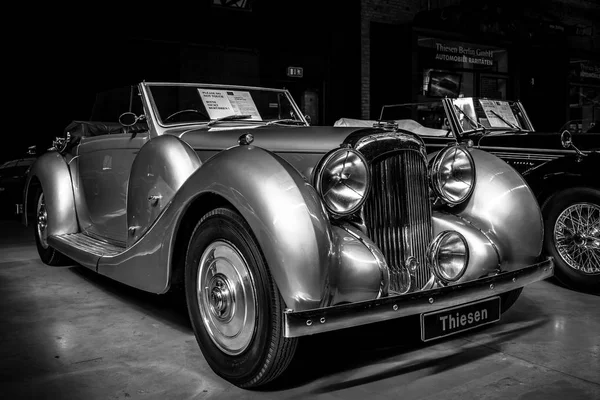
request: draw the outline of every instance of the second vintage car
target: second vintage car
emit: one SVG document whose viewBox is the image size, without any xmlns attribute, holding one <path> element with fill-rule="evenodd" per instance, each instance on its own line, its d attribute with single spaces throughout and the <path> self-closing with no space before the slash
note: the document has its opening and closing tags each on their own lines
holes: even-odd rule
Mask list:
<svg viewBox="0 0 600 400">
<path fill-rule="evenodd" d="M 161 294 L 178 285 L 184 286 L 190 320 L 198 343 L 209 365 L 218 375 L 241 387 L 258 387 L 276 378 L 286 369 L 296 350 L 298 337 L 413 315 L 420 315 L 422 340 L 429 341 L 498 321 L 519 296 L 524 286 L 553 275 L 553 260 L 540 257 L 543 238 L 542 216 L 534 195 L 521 176 L 497 156 L 466 145 L 455 145 L 437 152 L 429 163 L 423 141 L 416 135 L 402 129 L 311 127 L 286 90 L 221 85 L 145 82 L 98 98 L 92 121 L 74 121 L 55 143 L 55 150 L 42 155 L 31 168 L 25 193 L 26 209 L 35 209 L 35 238 L 41 259 L 48 265 L 62 265 L 70 259 L 105 276 L 146 291 Z"/>
<path fill-rule="evenodd" d="M 555 275 L 564 285 L 577 290 L 600 294 L 600 177 L 600 136 L 593 134 L 572 135 L 569 131 L 550 133 L 536 132 L 521 102 L 475 98 L 446 98 L 423 103 L 400 104 L 383 107 L 379 121 L 370 121 L 342 118 L 336 122 L 336 126 L 347 127 L 372 126 L 386 121 L 417 134 L 424 140 L 430 154 L 461 142 L 468 142 L 475 148 L 487 151 L 500 157 L 521 173 L 537 198 L 543 214 L 545 226 L 544 253 L 554 258 L 556 268 Z"/>
</svg>

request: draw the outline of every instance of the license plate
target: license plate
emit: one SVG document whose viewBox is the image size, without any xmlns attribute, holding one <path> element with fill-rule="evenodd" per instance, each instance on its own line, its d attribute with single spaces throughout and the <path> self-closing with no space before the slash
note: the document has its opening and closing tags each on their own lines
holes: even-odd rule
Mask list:
<svg viewBox="0 0 600 400">
<path fill-rule="evenodd" d="M 494 297 L 475 302 L 444 309 L 433 312 L 421 314 L 421 340 L 428 341 L 441 338 L 491 323 L 496 322 L 500 320 L 500 297 Z"/>
</svg>

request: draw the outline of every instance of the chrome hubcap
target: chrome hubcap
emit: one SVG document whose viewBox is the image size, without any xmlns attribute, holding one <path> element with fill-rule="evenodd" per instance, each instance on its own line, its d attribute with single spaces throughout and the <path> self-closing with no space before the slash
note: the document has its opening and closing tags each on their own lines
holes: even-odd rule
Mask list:
<svg viewBox="0 0 600 400">
<path fill-rule="evenodd" d="M 577 203 L 567 208 L 559 215 L 554 228 L 554 238 L 558 252 L 563 260 L 570 267 L 580 272 L 587 274 L 596 274 L 600 273 L 600 208 L 598 205 L 589 203 Z"/>
<path fill-rule="evenodd" d="M 47 213 L 44 200 L 44 196 L 45 195 L 41 194 L 38 200 L 37 209 L 37 231 L 38 237 L 43 248 L 48 248 L 47 237 Z"/>
<path fill-rule="evenodd" d="M 198 286 L 197 296 L 203 323 L 211 339 L 220 350 L 230 355 L 237 355 L 243 352 L 250 344 L 255 327 L 256 305 L 256 292 L 248 266 L 242 255 L 231 243 L 219 240 L 214 242 L 206 248 L 201 257 L 198 270 Z"/>
</svg>

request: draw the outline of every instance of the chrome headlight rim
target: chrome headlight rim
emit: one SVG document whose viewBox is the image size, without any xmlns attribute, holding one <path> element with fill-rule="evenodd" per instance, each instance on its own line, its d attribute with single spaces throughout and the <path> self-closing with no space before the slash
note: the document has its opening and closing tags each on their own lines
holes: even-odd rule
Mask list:
<svg viewBox="0 0 600 400">
<path fill-rule="evenodd" d="M 474 192 L 476 179 L 476 171 L 474 159 L 471 154 L 465 146 L 457 143 L 438 152 L 431 161 L 429 170 L 430 174 L 430 186 L 434 194 L 445 203 L 451 206 L 460 205 L 469 199 Z M 451 198 L 444 189 L 445 182 L 443 182 L 440 172 L 447 155 L 452 151 L 456 152 L 458 151 L 464 154 L 469 163 L 472 176 L 472 181 L 469 188 L 465 194 L 458 199 Z"/>
<path fill-rule="evenodd" d="M 427 257 L 430 268 L 437 280 L 445 284 L 459 281 L 465 273 L 469 262 L 469 248 L 467 240 L 459 231 L 447 230 L 438 234 L 430 244 L 427 250 Z M 464 247 L 464 263 L 460 272 L 456 276 L 451 277 L 444 273 L 440 265 L 438 256 L 443 244 L 452 236 L 454 236 L 461 240 Z"/>
<path fill-rule="evenodd" d="M 329 213 L 335 217 L 349 216 L 359 211 L 364 204 L 367 198 L 371 188 L 371 178 L 369 165 L 364 155 L 357 150 L 351 147 L 341 147 L 331 151 L 323 157 L 316 168 L 314 176 L 314 186 L 321 199 L 324 206 Z M 361 162 L 365 169 L 365 181 L 364 183 L 365 189 L 361 199 L 353 206 L 343 211 L 334 208 L 327 199 L 322 190 L 323 176 L 330 164 L 340 153 L 347 153 L 357 157 Z"/>
</svg>

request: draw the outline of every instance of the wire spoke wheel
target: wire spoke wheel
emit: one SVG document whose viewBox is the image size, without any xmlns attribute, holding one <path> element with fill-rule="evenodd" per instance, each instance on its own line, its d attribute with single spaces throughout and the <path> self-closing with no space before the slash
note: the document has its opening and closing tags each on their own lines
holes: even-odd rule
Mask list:
<svg viewBox="0 0 600 400">
<path fill-rule="evenodd" d="M 556 221 L 553 232 L 555 244 L 559 254 L 563 261 L 571 268 L 585 274 L 600 274 L 600 206 L 590 203 L 576 203 L 571 205 L 562 211 Z"/>
</svg>

